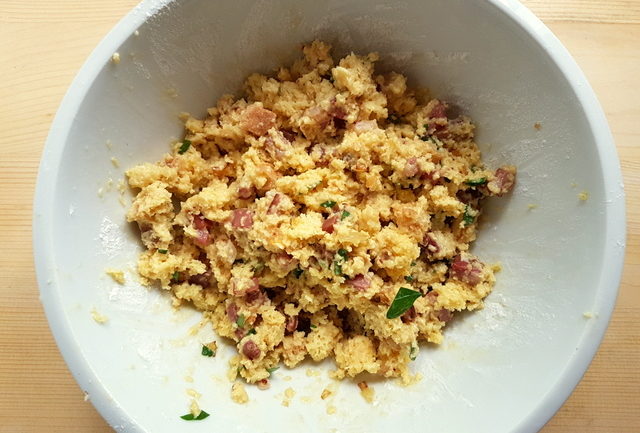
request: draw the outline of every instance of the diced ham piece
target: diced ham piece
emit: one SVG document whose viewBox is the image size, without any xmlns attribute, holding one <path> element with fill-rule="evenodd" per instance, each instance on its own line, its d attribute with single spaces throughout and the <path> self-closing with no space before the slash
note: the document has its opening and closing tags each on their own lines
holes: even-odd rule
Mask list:
<svg viewBox="0 0 640 433">
<path fill-rule="evenodd" d="M 202 247 L 208 246 L 211 242 L 211 238 L 208 230 L 213 223 L 200 215 L 195 215 L 193 218 L 194 227 L 196 228 L 197 234 L 196 238 L 193 240 L 196 244 Z"/>
<path fill-rule="evenodd" d="M 268 130 L 275 126 L 277 117 L 276 114 L 269 110 L 263 108 L 258 105 L 254 104 L 249 106 L 248 106 L 242 114 L 241 123 L 242 128 L 257 136 L 261 136 L 266 134 Z"/>
<path fill-rule="evenodd" d="M 426 250 L 429 255 L 438 253 L 440 251 L 440 247 L 435 238 L 433 234 L 434 233 L 429 232 L 424 235 L 424 237 L 422 243 Z"/>
<path fill-rule="evenodd" d="M 413 322 L 415 320 L 417 316 L 417 312 L 414 306 L 411 306 L 401 317 L 402 322 L 406 324 L 409 323 Z"/>
<path fill-rule="evenodd" d="M 503 166 L 505 167 L 498 168 L 495 173 L 495 178 L 488 183 L 487 187 L 492 194 L 499 196 L 501 196 L 511 191 L 515 183 L 516 169 L 514 166 Z"/>
<path fill-rule="evenodd" d="M 263 390 L 269 389 L 270 386 L 269 379 L 265 378 L 258 381 L 257 384 L 258 389 Z"/>
<path fill-rule="evenodd" d="M 282 195 L 278 193 L 276 193 L 273 198 L 271 202 L 267 211 L 267 214 L 273 214 L 277 212 L 277 208 L 282 199 Z"/>
<path fill-rule="evenodd" d="M 407 161 L 404 168 L 403 173 L 404 177 L 411 178 L 415 176 L 419 173 L 420 169 L 416 157 L 410 157 Z"/>
<path fill-rule="evenodd" d="M 234 209 L 231 220 L 232 226 L 235 228 L 251 228 L 253 224 L 252 212 L 244 208 L 239 209 Z"/>
<path fill-rule="evenodd" d="M 365 291 L 370 287 L 371 283 L 371 281 L 366 276 L 362 274 L 359 274 L 350 280 L 349 279 L 349 284 L 357 290 L 360 291 Z"/>
<path fill-rule="evenodd" d="M 281 252 L 275 256 L 276 261 L 279 266 L 284 270 L 288 272 L 296 268 L 298 264 L 298 260 L 291 255 L 285 252 Z"/>
<path fill-rule="evenodd" d="M 256 284 L 254 287 L 250 287 L 246 292 L 244 299 L 249 304 L 263 304 L 266 299 L 266 297 L 262 290 L 258 287 L 260 286 Z M 257 277 L 253 279 L 257 281 Z"/>
<path fill-rule="evenodd" d="M 334 226 L 337 222 L 339 218 L 339 214 L 335 214 L 331 216 L 330 216 L 323 222 L 322 226 L 322 230 L 330 234 L 334 233 Z"/>
<path fill-rule="evenodd" d="M 238 308 L 236 304 L 232 303 L 231 303 L 227 306 L 226 311 L 227 315 L 229 319 L 232 323 L 236 322 L 238 318 Z"/>
<path fill-rule="evenodd" d="M 292 333 L 295 332 L 298 326 L 298 317 L 296 316 L 291 316 L 287 318 L 287 320 L 285 328 L 288 333 Z"/>
<path fill-rule="evenodd" d="M 248 359 L 253 360 L 257 359 L 260 356 L 261 352 L 259 348 L 255 342 L 251 340 L 247 340 L 244 344 L 242 348 L 242 352 Z"/>
<path fill-rule="evenodd" d="M 331 117 L 327 111 L 317 106 L 315 106 L 306 110 L 305 114 L 313 120 L 318 125 L 320 129 L 324 129 L 329 124 Z"/>
<path fill-rule="evenodd" d="M 481 263 L 477 259 L 463 260 L 459 254 L 453 260 L 450 266 L 450 276 L 460 281 L 474 286 L 478 284 L 482 281 L 482 272 L 483 268 Z"/>
<path fill-rule="evenodd" d="M 429 117 L 434 118 L 446 118 L 447 116 L 446 114 L 447 108 L 445 104 L 441 102 L 438 103 L 438 104 L 433 107 L 429 115 Z"/>
<path fill-rule="evenodd" d="M 238 196 L 243 199 L 249 199 L 253 197 L 255 193 L 255 190 L 253 186 L 249 187 L 240 187 L 238 190 Z"/>
<path fill-rule="evenodd" d="M 428 301 L 432 304 L 435 304 L 436 301 L 439 293 L 432 290 L 428 292 L 427 292 L 425 296 Z"/>
<path fill-rule="evenodd" d="M 442 309 L 442 310 L 437 311 L 436 315 L 438 319 L 439 320 L 446 323 L 450 321 L 453 317 L 453 315 L 451 311 L 446 309 Z"/>
<path fill-rule="evenodd" d="M 188 278 L 188 282 L 191 284 L 198 285 L 204 288 L 208 288 L 210 285 L 210 281 L 212 273 L 209 269 L 207 271 L 201 274 L 195 275 L 193 275 Z"/>
<path fill-rule="evenodd" d="M 377 128 L 377 122 L 374 120 L 368 120 L 366 121 L 359 121 L 355 123 L 354 128 L 357 133 L 360 133 L 369 131 L 374 129 Z"/>
</svg>

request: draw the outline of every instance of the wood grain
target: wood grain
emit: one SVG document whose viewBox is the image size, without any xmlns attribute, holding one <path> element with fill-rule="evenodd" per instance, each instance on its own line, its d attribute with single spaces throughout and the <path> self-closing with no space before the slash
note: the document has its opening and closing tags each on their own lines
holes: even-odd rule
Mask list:
<svg viewBox="0 0 640 433">
<path fill-rule="evenodd" d="M 73 380 L 55 345 L 38 299 L 31 248 L 31 204 L 39 158 L 53 115 L 73 77 L 90 52 L 113 25 L 136 4 L 134 0 L 82 0 L 32 1 L 0 0 L 0 167 L 0 305 L 0 433 L 65 432 L 107 432 L 111 430 L 96 412 Z M 574 56 L 585 72 L 601 101 L 615 137 L 626 184 L 628 213 L 627 255 L 618 305 L 604 341 L 585 377 L 567 402 L 542 431 L 546 433 L 608 432 L 640 432 L 640 245 L 640 86 L 636 83 L 640 73 L 640 1 L 547 0 L 529 0 L 524 3 L 546 22 Z"/>
</svg>

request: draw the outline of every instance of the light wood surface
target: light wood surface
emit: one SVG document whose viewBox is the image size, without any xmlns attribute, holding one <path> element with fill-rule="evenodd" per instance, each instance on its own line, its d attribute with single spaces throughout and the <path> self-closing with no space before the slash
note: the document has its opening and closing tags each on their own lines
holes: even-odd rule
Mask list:
<svg viewBox="0 0 640 433">
<path fill-rule="evenodd" d="M 91 405 L 83 400 L 83 395 L 64 364 L 51 335 L 38 298 L 31 248 L 31 209 L 37 166 L 51 121 L 64 93 L 84 60 L 109 29 L 136 4 L 135 0 L 0 0 L 0 399 L 0 433 L 59 432 L 106 432 L 111 430 Z M 566 403 L 544 429 L 543 433 L 602 432 L 640 432 L 640 248 L 638 244 L 640 229 L 639 177 L 640 173 L 640 0 L 529 0 L 524 2 L 554 31 L 582 67 L 601 101 L 615 137 L 625 179 L 627 195 L 628 234 L 625 270 L 616 310 L 602 346 L 583 380 Z"/>
</svg>

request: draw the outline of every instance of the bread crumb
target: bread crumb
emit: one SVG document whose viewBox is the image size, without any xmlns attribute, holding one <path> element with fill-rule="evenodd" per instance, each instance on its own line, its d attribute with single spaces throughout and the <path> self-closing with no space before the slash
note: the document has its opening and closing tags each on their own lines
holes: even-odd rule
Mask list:
<svg viewBox="0 0 640 433">
<path fill-rule="evenodd" d="M 578 199 L 582 201 L 587 201 L 589 197 L 589 193 L 587 191 L 583 191 L 578 194 Z"/>
<path fill-rule="evenodd" d="M 117 168 L 121 167 L 120 166 L 119 160 L 117 158 L 113 157 L 111 157 L 110 160 L 113 166 Z"/>
<path fill-rule="evenodd" d="M 134 36 L 136 36 L 136 37 L 140 35 L 138 34 L 140 34 L 138 30 L 135 30 L 134 32 Z"/>
<path fill-rule="evenodd" d="M 119 197 L 118 200 L 118 201 L 121 205 L 122 206 L 126 208 L 127 206 L 126 202 L 123 197 Z"/>
<path fill-rule="evenodd" d="M 112 140 L 106 140 L 105 144 L 108 149 L 111 150 L 113 145 L 111 141 Z"/>
<path fill-rule="evenodd" d="M 184 379 L 186 382 L 193 383 L 194 381 L 193 377 L 189 375 L 185 375 L 184 378 Z"/>
<path fill-rule="evenodd" d="M 331 396 L 333 393 L 333 391 L 327 388 L 324 388 L 321 394 L 321 399 L 324 400 Z"/>
<path fill-rule="evenodd" d="M 575 188 L 577 187 L 577 183 L 575 182 L 573 182 L 570 184 L 571 188 Z"/>
<path fill-rule="evenodd" d="M 98 312 L 94 306 L 91 311 L 91 315 L 93 319 L 96 323 L 103 324 L 107 322 L 108 321 L 108 317 Z"/>
<path fill-rule="evenodd" d="M 304 396 L 299 399 L 304 403 L 310 403 L 312 402 L 312 398 L 308 396 Z"/>
<path fill-rule="evenodd" d="M 374 389 L 369 387 L 366 381 L 362 381 L 357 384 L 360 390 L 361 395 L 368 403 L 372 403 L 374 399 Z"/>
<path fill-rule="evenodd" d="M 117 65 L 118 64 L 120 63 L 120 54 L 118 52 L 114 52 L 111 58 L 111 59 L 113 63 Z"/>
<path fill-rule="evenodd" d="M 108 269 L 104 272 L 108 275 L 116 282 L 120 284 L 124 284 L 125 283 L 125 279 L 123 271 L 112 269 Z"/>
<path fill-rule="evenodd" d="M 542 126 L 540 122 L 535 122 L 534 124 L 534 128 L 539 131 L 540 129 L 541 131 Z"/>
<path fill-rule="evenodd" d="M 306 376 L 311 377 L 313 377 L 320 376 L 320 371 L 309 368 L 306 371 Z"/>
<path fill-rule="evenodd" d="M 290 387 L 284 391 L 284 397 L 282 401 L 282 405 L 286 407 L 288 407 L 289 406 L 292 399 L 295 395 L 295 391 Z"/>
<path fill-rule="evenodd" d="M 231 388 L 231 397 L 233 401 L 239 404 L 244 404 L 248 402 L 249 398 L 244 386 L 241 382 L 234 382 Z"/>
<path fill-rule="evenodd" d="M 97 191 L 97 196 L 100 198 L 102 198 L 104 193 L 104 190 L 101 186 Z"/>
<path fill-rule="evenodd" d="M 196 399 L 199 399 L 201 396 L 201 394 L 194 389 L 189 388 L 189 389 L 186 390 L 187 395 L 192 397 Z"/>
<path fill-rule="evenodd" d="M 336 407 L 332 405 L 328 405 L 326 411 L 327 414 L 331 415 L 336 413 Z"/>
<path fill-rule="evenodd" d="M 192 399 L 190 404 L 190 408 L 189 409 L 191 414 L 195 417 L 197 417 L 201 412 L 199 405 L 195 399 Z"/>
<path fill-rule="evenodd" d="M 538 205 L 536 204 L 531 203 L 527 205 L 528 210 L 532 210 L 538 208 Z"/>
<path fill-rule="evenodd" d="M 284 376 L 282 379 L 285 381 L 291 381 L 292 379 L 292 377 L 290 376 Z"/>
<path fill-rule="evenodd" d="M 586 311 L 583 313 L 583 317 L 587 319 L 591 319 L 592 318 L 597 317 L 597 314 L 590 311 Z"/>
<path fill-rule="evenodd" d="M 84 399 L 85 403 L 86 402 L 90 399 L 90 395 L 85 391 L 83 391 Z"/>
</svg>

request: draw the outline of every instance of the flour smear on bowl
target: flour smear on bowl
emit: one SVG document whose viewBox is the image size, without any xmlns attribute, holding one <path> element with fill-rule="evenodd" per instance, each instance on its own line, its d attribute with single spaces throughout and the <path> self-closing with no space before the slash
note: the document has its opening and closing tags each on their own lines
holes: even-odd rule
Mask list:
<svg viewBox="0 0 640 433">
<path fill-rule="evenodd" d="M 443 327 L 461 310 L 478 310 L 494 285 L 496 266 L 485 264 L 467 250 L 474 240 L 483 197 L 508 193 L 515 183 L 515 166 L 506 166 L 491 170 L 485 167 L 474 139 L 474 124 L 444 102 L 407 87 L 405 76 L 393 72 L 379 75 L 373 71 L 378 55 L 348 55 L 335 64 L 327 44 L 316 41 L 303 47 L 303 57 L 289 67 L 280 67 L 272 77 L 254 73 L 245 81 L 244 98 L 222 97 L 203 120 L 185 116 L 185 136 L 160 162 L 141 164 L 126 171 L 130 186 L 139 191 L 126 217 L 138 224 L 145 250 L 140 256 L 137 270 L 145 283 L 159 285 L 173 294 L 175 305 L 191 304 L 203 312 L 219 335 L 235 342 L 239 354 L 230 361 L 232 374 L 265 387 L 273 370 L 282 364 L 292 369 L 307 357 L 315 361 L 334 357 L 336 368 L 332 375 L 339 380 L 366 372 L 385 377 L 399 377 L 407 384 L 413 379 L 408 366 L 418 356 L 419 342 L 441 343 Z"/>
</svg>

